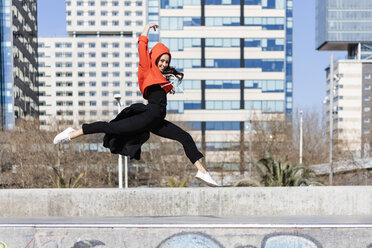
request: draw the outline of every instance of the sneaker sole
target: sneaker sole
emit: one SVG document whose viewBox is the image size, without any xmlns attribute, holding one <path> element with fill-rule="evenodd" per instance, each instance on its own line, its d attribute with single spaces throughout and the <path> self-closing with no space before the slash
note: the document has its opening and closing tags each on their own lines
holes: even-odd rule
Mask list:
<svg viewBox="0 0 372 248">
<path fill-rule="evenodd" d="M 201 182 L 202 182 L 206 184 L 210 187 L 218 187 L 218 185 L 212 184 L 208 182 L 207 182 L 202 179 L 198 177 L 194 177 L 197 179 Z"/>
</svg>

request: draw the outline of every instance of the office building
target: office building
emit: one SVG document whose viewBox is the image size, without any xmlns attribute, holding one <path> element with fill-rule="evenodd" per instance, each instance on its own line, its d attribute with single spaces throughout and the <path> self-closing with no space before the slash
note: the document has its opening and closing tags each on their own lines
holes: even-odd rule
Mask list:
<svg viewBox="0 0 372 248">
<path fill-rule="evenodd" d="M 90 122 L 98 120 L 111 120 L 118 112 L 117 102 L 114 98 L 114 94 L 120 94 L 122 105 L 126 106 L 136 102 L 144 102 L 139 90 L 137 80 L 138 55 L 137 48 L 137 40 L 142 31 L 146 15 L 146 1 L 92 1 L 66 1 L 66 26 L 69 37 L 41 38 L 39 42 L 40 100 L 40 117 L 42 128 L 47 129 L 59 124 L 78 126 L 85 122 Z"/>
<path fill-rule="evenodd" d="M 37 7 L 36 0 L 25 1 L 15 0 L 0 0 L 0 39 L 1 43 L 0 56 L 0 128 L 9 130 L 14 128 L 17 120 L 24 119 L 24 120 L 33 119 L 38 117 L 38 101 L 37 70 Z"/>
<path fill-rule="evenodd" d="M 160 32 L 150 34 L 150 44 L 160 41 L 166 44 L 172 52 L 172 65 L 184 72 L 183 92 L 168 97 L 168 118 L 182 122 L 192 130 L 193 135 L 206 155 L 209 167 L 213 165 L 244 169 L 249 161 L 243 161 L 242 151 L 248 151 L 248 141 L 251 117 L 256 121 L 263 121 L 291 118 L 293 104 L 292 54 L 293 0 L 270 0 L 266 1 L 256 0 L 194 0 L 190 1 L 148 0 L 148 21 L 160 24 Z"/>
<path fill-rule="evenodd" d="M 339 50 L 348 52 L 346 58 L 335 61 L 332 71 L 331 65 L 327 70 L 327 122 L 329 127 L 330 119 L 330 99 L 332 102 L 333 108 L 332 112 L 333 126 L 332 128 L 335 142 L 340 144 L 340 149 L 349 151 L 357 157 L 362 156 L 369 156 L 371 127 L 370 123 L 371 117 L 371 109 L 372 105 L 370 100 L 372 79 L 371 80 L 372 66 L 372 27 L 370 24 L 372 20 L 372 2 L 365 0 L 358 1 L 342 0 L 318 0 L 316 7 L 316 48 L 319 50 L 335 51 Z"/>
</svg>

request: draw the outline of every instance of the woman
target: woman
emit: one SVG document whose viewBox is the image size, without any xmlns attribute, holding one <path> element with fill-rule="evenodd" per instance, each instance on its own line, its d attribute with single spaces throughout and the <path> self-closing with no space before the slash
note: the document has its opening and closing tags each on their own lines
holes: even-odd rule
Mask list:
<svg viewBox="0 0 372 248">
<path fill-rule="evenodd" d="M 200 159 L 204 156 L 198 150 L 191 136 L 179 127 L 172 123 L 164 119 L 166 115 L 167 93 L 174 94 L 175 90 L 172 84 L 165 78 L 174 77 L 181 81 L 183 77 L 183 74 L 170 67 L 171 55 L 168 48 L 164 44 L 160 43 L 156 44 L 149 53 L 147 35 L 152 27 L 156 32 L 157 24 L 147 24 L 138 40 L 139 61 L 138 76 L 139 86 L 144 98 L 148 100 L 148 105 L 136 103 L 126 108 L 116 116 L 116 118 L 108 123 L 100 121 L 89 124 L 83 124 L 82 129 L 76 130 L 68 128 L 56 136 L 54 140 L 54 144 L 62 143 L 86 134 L 99 133 L 105 133 L 104 142 L 104 146 L 110 149 L 112 153 L 125 155 L 140 160 L 141 146 L 149 137 L 150 132 L 163 137 L 178 141 L 183 145 L 186 155 L 198 170 L 195 177 L 210 186 L 218 186 L 202 165 Z"/>
</svg>

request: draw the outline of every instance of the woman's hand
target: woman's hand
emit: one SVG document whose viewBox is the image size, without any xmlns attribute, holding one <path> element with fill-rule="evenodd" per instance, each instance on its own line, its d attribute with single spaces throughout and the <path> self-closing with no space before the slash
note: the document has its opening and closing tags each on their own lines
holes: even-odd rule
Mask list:
<svg viewBox="0 0 372 248">
<path fill-rule="evenodd" d="M 174 95 L 175 93 L 175 88 L 173 86 L 172 89 L 168 92 Z"/>
<path fill-rule="evenodd" d="M 144 27 L 144 29 L 141 35 L 144 36 L 146 36 L 147 38 L 150 29 L 153 28 L 155 32 L 156 30 L 159 26 L 159 25 L 154 23 L 150 23 L 148 24 Z"/>
</svg>

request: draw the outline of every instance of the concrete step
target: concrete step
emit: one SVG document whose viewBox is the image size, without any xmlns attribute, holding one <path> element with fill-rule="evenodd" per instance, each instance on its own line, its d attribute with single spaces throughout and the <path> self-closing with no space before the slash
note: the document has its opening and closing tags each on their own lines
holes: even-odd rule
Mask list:
<svg viewBox="0 0 372 248">
<path fill-rule="evenodd" d="M 220 216 L 350 216 L 372 216 L 372 186 L 353 186 L 351 187 L 301 187 L 249 188 L 155 188 L 101 189 L 30 189 L 0 190 L 0 216 L 4 217 L 61 216 L 199 216 L 207 215 Z"/>
<path fill-rule="evenodd" d="M 308 216 L 268 217 L 262 216 L 258 217 L 240 216 L 221 217 L 213 216 L 175 216 L 173 217 L 26 217 L 16 217 L 0 218 L 0 248 L 20 247 L 25 248 L 31 247 L 46 248 L 56 247 L 63 248 L 76 248 L 101 247 L 116 248 L 120 247 L 137 248 L 167 247 L 178 248 L 219 248 L 223 247 L 240 248 L 345 248 L 349 247 L 358 248 L 372 248 L 372 216 Z"/>
</svg>

